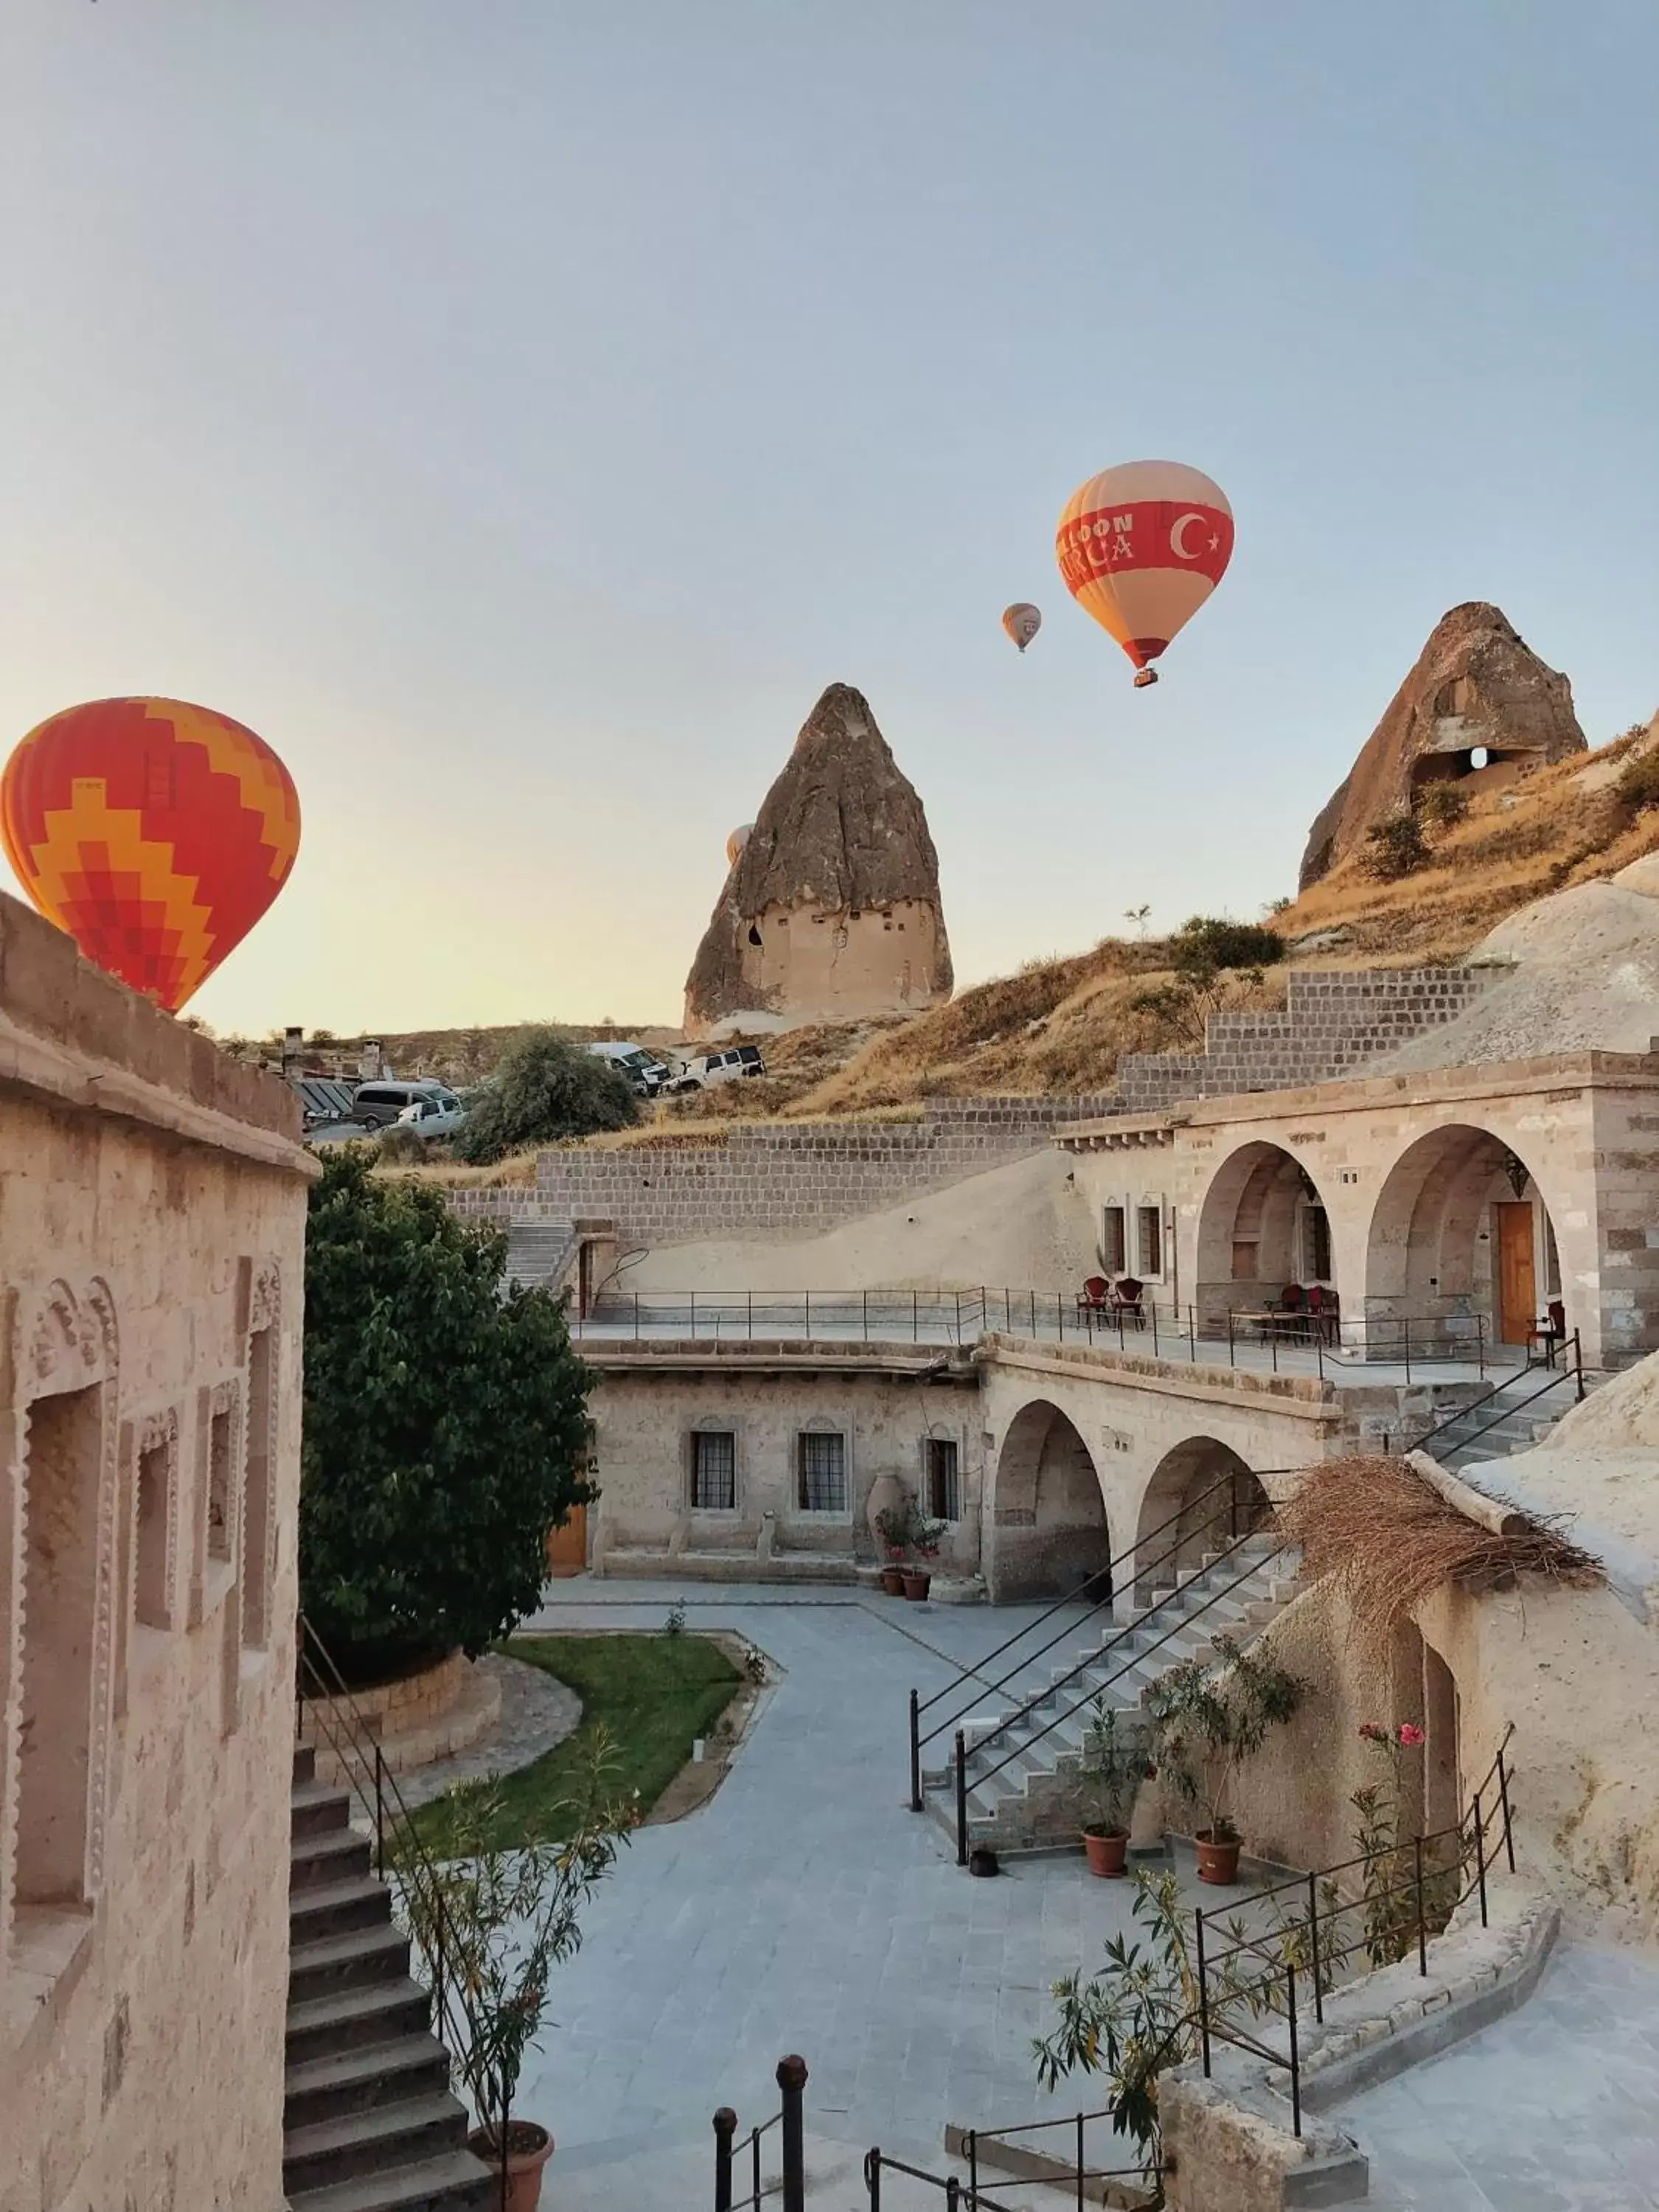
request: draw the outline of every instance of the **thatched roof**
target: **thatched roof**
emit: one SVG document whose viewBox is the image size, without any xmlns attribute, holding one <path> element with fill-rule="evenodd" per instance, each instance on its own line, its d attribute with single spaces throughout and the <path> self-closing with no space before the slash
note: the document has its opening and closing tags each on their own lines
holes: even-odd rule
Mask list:
<svg viewBox="0 0 1659 2212">
<path fill-rule="evenodd" d="M 1469 1516 L 1404 1458 L 1381 1456 L 1328 1461 L 1310 1472 L 1294 1495 L 1277 1506 L 1275 1519 L 1287 1537 L 1299 1547 L 1310 1577 L 1335 1576 L 1348 1599 L 1356 1634 L 1382 1634 L 1446 1583 L 1475 1590 L 1512 1588 L 1522 1575 L 1539 1577 L 1575 1588 L 1595 1587 L 1607 1580 L 1601 1564 L 1545 1522 L 1505 1504 L 1500 1530 Z"/>
</svg>

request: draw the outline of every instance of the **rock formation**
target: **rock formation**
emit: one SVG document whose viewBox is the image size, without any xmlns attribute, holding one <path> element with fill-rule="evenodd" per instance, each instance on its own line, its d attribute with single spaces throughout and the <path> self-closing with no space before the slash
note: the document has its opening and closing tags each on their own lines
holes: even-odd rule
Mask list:
<svg viewBox="0 0 1659 2212">
<path fill-rule="evenodd" d="M 939 898 L 937 858 L 921 799 L 896 764 L 861 693 L 837 683 L 821 696 L 737 854 L 687 979 L 685 1012 L 688 1030 L 753 1013 L 770 1027 L 921 1011 L 950 997 L 953 976 Z"/>
<path fill-rule="evenodd" d="M 1442 618 L 1348 775 L 1312 824 L 1302 863 L 1298 887 L 1304 890 L 1362 843 L 1371 826 L 1410 806 L 1426 781 L 1472 777 L 1474 791 L 1587 748 L 1574 712 L 1569 680 L 1532 653 L 1498 607 L 1473 601 L 1454 607 Z M 1477 767 L 1472 755 L 1483 747 L 1487 757 Z"/>
</svg>

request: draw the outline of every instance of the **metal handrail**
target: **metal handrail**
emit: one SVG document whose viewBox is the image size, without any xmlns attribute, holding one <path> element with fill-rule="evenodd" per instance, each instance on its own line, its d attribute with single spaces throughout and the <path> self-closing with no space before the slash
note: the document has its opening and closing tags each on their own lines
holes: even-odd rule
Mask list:
<svg viewBox="0 0 1659 2212">
<path fill-rule="evenodd" d="M 1284 1555 L 1290 1547 L 1282 1541 L 1233 1580 L 1220 1584 L 1191 1611 L 1181 1613 L 1153 1642 L 1128 1659 L 1085 1697 L 1054 1715 L 1044 1726 L 975 1778 L 975 1786 L 983 1787 L 1020 1755 L 1087 1706 L 1095 1705 L 1119 1680 L 1232 1592 L 1252 1575 Z M 980 1740 L 975 1747 L 977 1753 L 1027 1718 L 1039 1706 L 1139 1629 L 1139 1624 L 1128 1624 L 1107 1643 Z M 963 1731 L 957 1730 L 955 1740 L 957 1864 L 968 1864 L 966 1746 Z M 1259 1530 L 1237 1540 L 1211 1565 L 1224 1565 L 1260 1534 Z"/>
<path fill-rule="evenodd" d="M 483 2043 L 485 2029 L 472 2007 L 461 1966 L 463 1956 L 435 1863 L 422 1842 L 397 1780 L 331 1652 L 303 1612 L 297 1616 L 296 1736 L 302 1738 L 307 1710 L 314 1729 L 328 1743 L 346 1786 L 373 1824 L 375 1872 L 385 1881 L 389 1863 L 394 1873 L 390 1892 L 401 1903 L 399 1884 L 419 1900 L 419 1911 L 402 1911 L 406 1930 L 425 1966 L 434 2004 L 433 2027 L 452 2064 L 471 2090 L 481 2127 L 495 2133 L 500 2153 L 500 2212 L 507 2212 L 510 2182 L 506 2155 L 511 2102 L 499 2070 L 477 2065 L 471 2055 Z"/>
<path fill-rule="evenodd" d="M 959 1668 L 957 1678 L 919 1703 L 913 1690 L 913 1723 L 971 1678 L 981 1686 L 974 1696 L 995 1695 L 1026 1668 L 1082 1626 L 1091 1614 L 1114 1603 L 1113 1577 L 1115 1570 L 1135 1559 L 1146 1546 L 1225 1487 L 1234 1503 L 1233 1492 L 1238 1469 L 1219 1479 L 1195 1500 L 1187 1500 L 1172 1513 L 1091 1574 L 1075 1593 L 1054 1601 L 1035 1620 L 1012 1633 L 972 1667 Z M 1104 1578 L 1108 1585 L 1103 1595 L 1087 1599 L 1086 1613 L 1066 1622 L 1048 1643 L 1028 1653 L 1017 1668 L 994 1683 L 986 1683 L 980 1670 L 988 1667 L 1062 1611 L 1074 1607 Z M 956 1716 L 945 1717 L 923 1735 L 912 1736 L 915 1748 L 923 1747 L 951 1725 Z M 1177 1541 L 1174 1548 L 1208 1528 L 1218 1515 L 1209 1516 Z M 1149 1570 L 1164 1563 L 1162 1557 L 1147 1564 Z M 1140 1582 L 1145 1576 L 1139 1571 L 1133 1579 Z"/>
<path fill-rule="evenodd" d="M 1455 1866 L 1464 1875 L 1472 1839 L 1475 1868 L 1448 1911 L 1478 1893 L 1482 1927 L 1489 1923 L 1486 1874 L 1502 1850 L 1510 1873 L 1516 1869 L 1512 1806 L 1505 1754 L 1515 1729 L 1507 1725 L 1493 1759 L 1458 1824 L 1433 1834 L 1404 1838 L 1330 1868 L 1290 1879 L 1253 1893 L 1251 1904 L 1305 1887 L 1308 1902 L 1308 1960 L 1300 1971 L 1312 1982 L 1316 2022 L 1323 2022 L 1325 1975 L 1330 1955 L 1321 1958 L 1319 1889 L 1343 1873 L 1410 1854 L 1413 1864 L 1410 1878 L 1385 1890 L 1325 1907 L 1324 1926 L 1347 1912 L 1364 1911 L 1383 1897 L 1415 1893 L 1419 1975 L 1428 1976 L 1428 1884 L 1451 1874 L 1451 1866 L 1425 1869 L 1426 1846 L 1455 1837 L 1459 1847 Z M 1212 2039 L 1225 2041 L 1290 2073 L 1294 2135 L 1301 2135 L 1301 2082 L 1297 1963 L 1284 1954 L 1286 1937 L 1294 1937 L 1299 1923 L 1238 1942 L 1216 1954 L 1207 1949 L 1204 1910 L 1194 1908 L 1194 1933 L 1198 2006 L 1184 2024 L 1198 2027 L 1204 2075 L 1211 2075 Z M 1276 1942 L 1280 1956 L 1258 1981 L 1235 1985 L 1212 2002 L 1208 1977 L 1245 1951 L 1263 1951 Z M 1278 2010 L 1282 1981 L 1289 2051 L 1283 2051 L 1248 2033 L 1228 2017 L 1229 2007 L 1247 2006 L 1252 2014 Z M 1496 1827 L 1498 1841 L 1489 1857 L 1486 1848 L 1488 1829 Z"/>
<path fill-rule="evenodd" d="M 1462 1449 L 1569 1380 L 1576 1384 L 1577 1402 L 1583 1403 L 1585 1396 L 1580 1331 L 1575 1330 L 1563 1342 L 1564 1350 L 1571 1345 L 1573 1361 L 1549 1372 L 1546 1380 L 1520 1398 L 1510 1399 L 1486 1421 L 1457 1440 L 1455 1449 Z M 1411 1448 L 1421 1450 L 1466 1418 L 1469 1412 L 1489 1402 L 1508 1385 L 1501 1384 L 1428 1430 Z M 1535 1367 L 1519 1370 L 1522 1374 L 1537 1371 Z"/>
<path fill-rule="evenodd" d="M 738 2118 L 731 2106 L 722 2106 L 712 2116 L 715 2142 L 714 2212 L 756 2212 L 769 2197 L 782 2195 L 784 2212 L 804 2212 L 805 2190 L 804 2147 L 804 2090 L 809 2074 L 805 2060 L 793 2053 L 778 2061 L 775 2075 L 781 2094 L 780 2110 L 753 2128 L 739 2149 L 734 2143 Z M 781 2175 L 775 2183 L 763 2186 L 760 2143 L 775 2127 L 781 2130 Z M 750 2160 L 751 2195 L 733 2203 L 732 2175 L 736 2159 L 746 2154 Z"/>
</svg>

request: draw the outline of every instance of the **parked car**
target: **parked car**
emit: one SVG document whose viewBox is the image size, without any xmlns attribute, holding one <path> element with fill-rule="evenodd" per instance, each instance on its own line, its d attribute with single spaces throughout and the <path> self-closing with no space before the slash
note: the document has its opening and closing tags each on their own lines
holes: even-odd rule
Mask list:
<svg viewBox="0 0 1659 2212">
<path fill-rule="evenodd" d="M 651 1098 L 670 1085 L 672 1072 L 660 1058 L 632 1042 L 591 1042 L 586 1048 L 589 1054 L 608 1061 L 629 1084 L 638 1096 Z"/>
<path fill-rule="evenodd" d="M 399 1119 L 406 1106 L 428 1098 L 446 1098 L 459 1106 L 453 1092 L 443 1084 L 430 1079 L 404 1081 L 382 1080 L 358 1085 L 354 1095 L 351 1118 L 369 1131 L 385 1128 Z"/>
<path fill-rule="evenodd" d="M 684 1062 L 680 1071 L 665 1087 L 672 1093 L 687 1093 L 730 1081 L 764 1076 L 766 1070 L 759 1048 L 747 1045 L 693 1055 Z"/>
<path fill-rule="evenodd" d="M 403 1109 L 391 1126 L 394 1128 L 410 1128 L 422 1139 L 447 1137 L 459 1128 L 466 1118 L 465 1109 L 455 1095 L 441 1091 L 410 1102 Z"/>
</svg>

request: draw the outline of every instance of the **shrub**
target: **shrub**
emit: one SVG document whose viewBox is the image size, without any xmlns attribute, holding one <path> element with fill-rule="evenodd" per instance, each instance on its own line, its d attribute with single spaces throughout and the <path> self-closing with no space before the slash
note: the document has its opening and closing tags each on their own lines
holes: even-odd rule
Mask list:
<svg viewBox="0 0 1659 2212">
<path fill-rule="evenodd" d="M 453 1139 L 455 1152 L 470 1164 L 489 1164 L 520 1147 L 630 1127 L 639 1119 L 638 1100 L 624 1079 L 608 1063 L 544 1027 L 526 1031 L 507 1048 L 491 1077 L 473 1094 L 465 1120 Z"/>
<path fill-rule="evenodd" d="M 476 1655 L 536 1608 L 545 1577 L 545 1535 L 571 1509 L 597 1494 L 585 1479 L 592 1436 L 585 1401 L 591 1377 L 571 1350 L 561 1304 L 548 1291 L 503 1290 L 506 1239 L 460 1224 L 429 1185 L 372 1177 L 365 1152 L 354 1146 L 331 1152 L 311 1193 L 307 1246 L 304 1423 L 300 1543 L 301 1603 L 350 1679 L 365 1680 L 458 1647 Z"/>
<path fill-rule="evenodd" d="M 1426 863 L 1431 854 L 1421 823 L 1415 814 L 1402 811 L 1374 826 L 1366 832 L 1367 852 L 1364 862 L 1365 872 L 1379 882 L 1399 880 Z"/>
<path fill-rule="evenodd" d="M 1423 819 L 1437 828 L 1449 829 L 1462 823 L 1468 815 L 1470 802 L 1468 793 L 1458 781 L 1438 781 L 1429 784 L 1419 794 L 1418 811 Z"/>
<path fill-rule="evenodd" d="M 379 1139 L 375 1158 L 380 1164 L 406 1166 L 423 1164 L 428 1157 L 428 1140 L 422 1139 L 413 1127 L 399 1127 L 394 1125 L 385 1131 Z"/>
<path fill-rule="evenodd" d="M 1201 983 L 1223 969 L 1264 968 L 1284 960 L 1285 940 L 1274 932 L 1259 924 L 1237 922 L 1227 918 L 1191 916 L 1172 941 L 1171 965 L 1177 975 Z"/>
<path fill-rule="evenodd" d="M 1659 805 L 1659 745 L 1629 758 L 1622 769 L 1615 786 L 1615 797 L 1623 813 L 1631 818 Z"/>
</svg>

